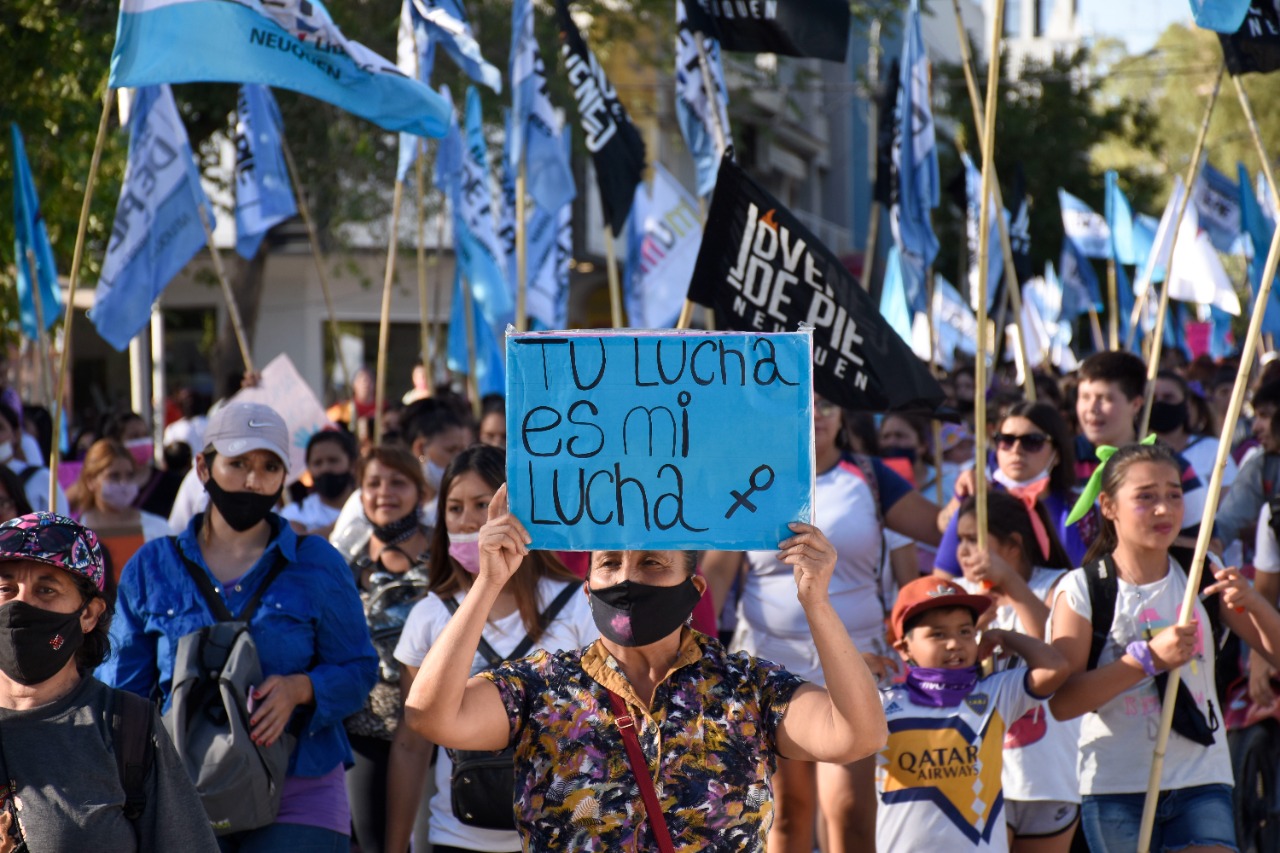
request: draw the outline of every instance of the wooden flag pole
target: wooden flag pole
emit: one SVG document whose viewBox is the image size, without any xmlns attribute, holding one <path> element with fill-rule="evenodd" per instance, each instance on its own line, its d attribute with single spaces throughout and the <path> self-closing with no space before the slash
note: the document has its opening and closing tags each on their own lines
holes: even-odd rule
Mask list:
<svg viewBox="0 0 1280 853">
<path fill-rule="evenodd" d="M 430 372 L 430 322 L 425 241 L 425 169 L 424 160 L 426 153 L 425 141 L 417 140 L 418 154 L 416 158 L 416 247 L 417 275 L 420 317 L 420 358 L 425 368 Z"/>
<path fill-rule="evenodd" d="M 881 204 L 873 195 L 878 167 L 879 97 L 868 97 L 868 141 L 869 147 L 868 158 L 869 184 L 872 189 L 872 199 L 870 207 L 860 284 L 864 292 L 869 292 L 879 236 L 879 221 L 881 217 Z M 868 79 L 872 88 L 880 84 L 879 66 L 881 26 L 877 18 L 871 22 L 868 64 Z"/>
<path fill-rule="evenodd" d="M 53 393 L 51 383 L 48 359 L 49 353 L 49 342 L 44 317 L 43 302 L 37 277 L 37 264 L 34 249 L 29 246 L 26 253 L 37 329 L 37 342 L 38 352 L 37 366 L 40 382 L 41 392 L 47 404 L 51 399 Z"/>
<path fill-rule="evenodd" d="M 1193 615 L 1219 500 L 1227 458 L 1247 388 L 1274 277 L 1280 264 L 1280 229 L 1273 236 L 1243 346 L 1235 383 L 1221 431 L 1217 454 L 1212 471 L 1193 559 L 1188 572 L 1187 584 L 1178 624 L 1184 626 L 1190 624 Z M 1181 667 L 1169 671 L 1144 807 L 1137 849 L 1142 853 L 1149 852 L 1164 762 L 1178 687 L 1181 679 Z M 1276 184 L 1249 100 L 1238 79 L 1232 76 L 1269 187 L 1274 194 Z M 1160 344 L 1157 336 L 1152 350 Z M 1217 78 L 1220 85 L 1222 71 Z"/>
<path fill-rule="evenodd" d="M 219 252 L 215 243 L 211 224 L 204 205 L 198 204 L 197 208 L 206 238 L 206 242 L 215 274 L 220 284 L 239 349 L 247 371 L 251 373 L 256 372 L 240 312 L 237 304 Z"/>
<path fill-rule="evenodd" d="M 999 76 L 1000 41 L 1003 30 L 1004 0 L 995 0 L 994 5 L 986 98 L 985 124 L 982 134 L 982 175 L 979 241 L 977 356 L 975 363 L 975 421 L 974 425 L 975 459 L 985 461 L 987 454 L 986 403 L 986 356 L 987 294 L 989 270 L 989 250 L 991 186 L 994 182 L 994 142 Z M 987 477 L 978 475 L 975 479 L 977 546 L 980 551 L 985 551 L 988 543 L 987 518 Z"/>
<path fill-rule="evenodd" d="M 398 245 L 398 229 L 404 181 L 396 180 L 394 188 L 392 215 L 380 316 L 375 394 L 375 419 L 374 440 L 377 445 L 382 442 L 384 419 L 384 408 L 386 396 L 386 380 L 392 288 L 394 279 Z M 354 396 L 353 398 L 353 418 L 354 416 Z"/>
<path fill-rule="evenodd" d="M 92 154 L 77 230 L 69 279 L 63 323 L 64 336 L 53 402 L 51 456 L 49 466 L 49 512 L 55 512 L 58 489 L 57 475 L 61 453 L 62 422 L 65 415 L 64 402 L 71 349 L 75 299 L 94 189 L 111 112 L 112 90 L 108 85 L 104 88 L 103 107 Z"/>
<path fill-rule="evenodd" d="M 1116 262 L 1114 258 L 1108 258 L 1107 263 L 1108 307 L 1108 339 L 1111 350 L 1118 350 L 1120 346 L 1119 333 L 1119 310 Z"/>
<path fill-rule="evenodd" d="M 311 215 L 295 161 L 286 140 L 281 134 L 281 146 L 286 164 L 295 192 L 298 209 L 306 227 L 311 245 L 314 263 L 316 267 L 325 301 L 334 350 L 334 356 L 339 366 L 347 393 L 353 393 L 352 376 L 342 351 L 340 333 L 325 260 L 314 221 Z"/>
<path fill-rule="evenodd" d="M 478 422 L 480 418 L 480 398 L 477 373 L 477 351 L 476 340 L 477 336 L 472 295 L 470 284 L 464 277 L 461 283 L 461 293 L 464 305 L 465 318 L 464 323 L 467 352 L 467 384 L 473 409 Z"/>
<path fill-rule="evenodd" d="M 1150 343 L 1150 353 L 1147 366 L 1147 382 L 1144 402 L 1137 435 L 1142 438 L 1147 432 L 1154 398 L 1155 380 L 1159 370 L 1163 335 L 1170 298 L 1170 287 L 1180 226 L 1193 192 L 1213 112 L 1220 90 L 1226 62 L 1220 64 L 1203 118 L 1194 149 L 1183 196 L 1174 222 L 1164 286 L 1161 291 L 1155 326 Z M 1148 294 L 1153 285 L 1148 281 Z"/>
<path fill-rule="evenodd" d="M 1013 260 L 1012 245 L 1003 215 L 997 215 L 996 222 L 1007 279 L 1013 283 L 1013 287 L 1006 287 L 1006 297 L 1015 315 L 1015 323 L 1018 327 L 1016 357 L 1020 360 L 1024 378 L 1024 397 L 1031 402 L 1036 402 L 1036 390 L 1021 333 L 1021 297 Z M 963 70 L 976 128 L 980 134 L 979 145 L 985 161 L 986 141 L 984 114 L 976 83 L 976 75 L 967 32 L 963 25 L 959 0 L 951 0 L 959 39 Z M 994 202 L 999 213 L 1004 210 L 1002 194 L 998 180 L 992 180 L 992 194 L 983 196 Z M 996 328 L 997 341 L 1003 338 L 1003 318 Z M 998 69 L 999 57 L 994 55 L 991 61 Z M 1002 304 L 1001 318 L 1004 312 Z"/>
<path fill-rule="evenodd" d="M 444 272 L 442 264 L 443 242 L 447 201 L 442 191 L 440 206 L 436 219 L 436 244 L 433 256 L 435 271 L 432 298 L 432 316 L 438 319 L 441 315 L 441 307 L 442 295 L 445 288 Z M 443 361 L 444 370 L 440 371 L 440 375 L 447 374 L 447 322 L 437 322 L 435 331 L 433 361 L 430 367 L 434 382 L 437 369 Z"/>
<path fill-rule="evenodd" d="M 526 158 L 522 152 L 518 168 L 515 193 L 516 209 L 516 252 L 517 268 L 516 309 L 515 326 L 518 333 L 527 331 L 526 303 L 527 297 L 527 245 L 526 222 Z"/>
<path fill-rule="evenodd" d="M 606 253 L 607 275 L 610 300 L 612 328 L 619 329 L 625 327 L 623 315 L 621 291 L 617 265 L 616 253 L 612 228 L 606 224 L 604 230 L 604 237 Z"/>
</svg>

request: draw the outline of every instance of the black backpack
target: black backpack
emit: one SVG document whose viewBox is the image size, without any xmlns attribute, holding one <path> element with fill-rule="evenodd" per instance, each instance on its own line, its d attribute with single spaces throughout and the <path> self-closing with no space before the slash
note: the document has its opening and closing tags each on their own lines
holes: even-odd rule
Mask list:
<svg viewBox="0 0 1280 853">
<path fill-rule="evenodd" d="M 1116 566 L 1110 554 L 1083 567 L 1092 610 L 1092 633 L 1087 670 L 1096 668 L 1114 620 L 1119 588 Z M 1204 746 L 1210 746 L 1215 740 L 1214 733 L 1220 724 L 1212 699 L 1206 699 L 1208 718 L 1198 709 L 1184 680 L 1180 680 L 1176 696 L 1172 729 L 1185 737 Z M 1238 655 L 1238 645 L 1226 645 L 1231 633 L 1222 622 L 1216 593 L 1211 599 L 1203 599 L 1210 624 L 1214 652 L 1217 659 L 1215 667 L 1215 685 L 1219 707 L 1226 688 L 1234 678 L 1230 664 Z M 1195 554 L 1189 549 L 1176 546 L 1169 549 L 1171 555 L 1185 576 Z M 1157 693 L 1163 703 L 1168 679 L 1168 672 L 1160 672 L 1154 678 Z M 1216 580 L 1210 571 L 1203 571 L 1200 580 L 1200 594 Z"/>
<path fill-rule="evenodd" d="M 120 781 L 125 793 L 124 815 L 135 826 L 145 810 L 147 800 L 146 780 L 154 763 L 155 750 L 154 735 L 154 707 L 147 699 L 124 690 L 115 689 L 109 713 L 113 745 Z"/>
</svg>

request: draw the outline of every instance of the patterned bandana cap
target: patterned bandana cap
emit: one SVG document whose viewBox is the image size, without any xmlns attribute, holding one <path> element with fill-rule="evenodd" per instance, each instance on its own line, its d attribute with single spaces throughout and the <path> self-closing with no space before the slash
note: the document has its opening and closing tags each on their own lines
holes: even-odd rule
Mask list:
<svg viewBox="0 0 1280 853">
<path fill-rule="evenodd" d="M 41 511 L 15 518 L 0 525 L 0 561 L 13 560 L 30 560 L 53 566 L 68 572 L 86 577 L 100 590 L 104 589 L 105 571 L 104 558 L 96 534 L 73 520 L 48 511 Z"/>
</svg>

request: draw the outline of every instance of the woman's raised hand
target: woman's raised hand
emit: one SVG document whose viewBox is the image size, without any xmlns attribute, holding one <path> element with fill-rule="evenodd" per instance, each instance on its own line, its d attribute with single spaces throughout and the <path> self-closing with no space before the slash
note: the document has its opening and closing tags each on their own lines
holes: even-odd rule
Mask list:
<svg viewBox="0 0 1280 853">
<path fill-rule="evenodd" d="M 479 577 L 503 586 L 516 571 L 529 551 L 530 536 L 522 524 L 509 510 L 507 487 L 504 482 L 495 493 L 488 506 L 487 520 L 479 532 L 480 564 Z"/>
<path fill-rule="evenodd" d="M 788 525 L 794 535 L 779 543 L 779 560 L 793 567 L 797 586 L 798 597 L 802 605 L 826 599 L 828 587 L 836 562 L 836 551 L 818 527 L 802 522 L 793 522 Z"/>
</svg>

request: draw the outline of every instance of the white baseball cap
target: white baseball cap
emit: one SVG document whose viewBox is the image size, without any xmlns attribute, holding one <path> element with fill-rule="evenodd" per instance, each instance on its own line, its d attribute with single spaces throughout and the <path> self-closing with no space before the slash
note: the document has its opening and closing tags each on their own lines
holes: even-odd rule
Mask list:
<svg viewBox="0 0 1280 853">
<path fill-rule="evenodd" d="M 209 418 L 204 435 L 205 445 L 212 445 L 218 454 L 226 456 L 239 456 L 255 450 L 264 450 L 275 454 L 288 469 L 290 454 L 289 430 L 283 419 L 275 410 L 264 404 L 252 402 L 231 402 L 221 407 Z"/>
</svg>

